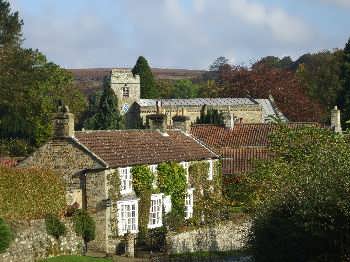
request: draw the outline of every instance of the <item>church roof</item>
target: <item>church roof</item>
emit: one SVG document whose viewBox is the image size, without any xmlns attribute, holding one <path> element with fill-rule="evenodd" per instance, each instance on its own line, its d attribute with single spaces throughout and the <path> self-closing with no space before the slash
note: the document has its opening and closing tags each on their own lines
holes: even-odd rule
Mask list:
<svg viewBox="0 0 350 262">
<path fill-rule="evenodd" d="M 167 131 L 166 135 L 158 131 L 144 130 L 112 130 L 110 131 L 83 131 L 75 133 L 75 138 L 89 150 L 99 157 L 111 167 L 123 167 L 144 164 L 157 164 L 162 162 L 173 161 L 179 162 L 184 161 L 196 161 L 214 158 L 218 158 L 218 156 L 197 141 L 191 136 L 177 130 Z"/>
<path fill-rule="evenodd" d="M 283 121 L 288 121 L 281 111 L 277 108 L 272 98 L 266 99 L 240 98 L 195 98 L 191 99 L 140 99 L 137 103 L 142 107 L 156 107 L 156 102 L 161 101 L 162 105 L 165 106 L 179 107 L 184 106 L 205 106 L 203 105 L 212 106 L 229 106 L 254 105 L 260 105 L 262 109 L 263 117 L 264 122 L 270 122 L 272 117 L 281 119 Z"/>
<path fill-rule="evenodd" d="M 250 105 L 255 105 L 258 103 L 253 100 L 248 98 L 194 98 L 190 99 L 141 99 L 138 103 L 141 107 L 152 106 L 156 106 L 156 101 L 161 101 L 163 106 L 201 106 L 205 105 L 212 106 L 227 106 Z"/>
</svg>

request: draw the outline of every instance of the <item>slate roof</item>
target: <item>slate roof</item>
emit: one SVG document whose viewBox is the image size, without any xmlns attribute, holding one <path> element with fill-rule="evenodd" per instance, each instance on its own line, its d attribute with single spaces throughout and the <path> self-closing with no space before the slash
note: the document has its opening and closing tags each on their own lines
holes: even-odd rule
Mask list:
<svg viewBox="0 0 350 262">
<path fill-rule="evenodd" d="M 249 105 L 254 105 L 259 104 L 252 99 L 248 98 L 194 98 L 192 99 L 161 99 L 160 102 L 161 100 L 163 106 L 201 106 L 205 105 L 212 106 L 226 106 Z M 145 107 L 149 106 L 156 107 L 156 102 L 160 100 L 158 99 L 141 99 L 138 103 L 141 107 Z"/>
<path fill-rule="evenodd" d="M 167 131 L 167 136 L 158 131 L 144 130 L 113 130 L 111 131 L 87 131 L 75 132 L 75 139 L 93 153 L 104 161 L 110 167 L 123 167 L 141 164 L 156 164 L 168 161 L 194 161 L 215 158 L 219 157 L 197 141 L 192 136 L 187 135 L 180 131 Z"/>
<path fill-rule="evenodd" d="M 280 118 L 283 121 L 288 121 L 281 111 L 277 108 L 274 102 L 272 97 L 268 99 L 239 98 L 204 98 L 182 99 L 161 99 L 162 105 L 165 106 L 171 106 L 175 107 L 180 106 L 202 106 L 206 105 L 211 106 L 229 106 L 252 105 L 260 105 L 262 108 L 263 118 L 264 122 L 271 122 L 271 116 Z M 156 107 L 156 102 L 160 100 L 157 99 L 140 99 L 137 103 L 142 107 Z"/>
</svg>

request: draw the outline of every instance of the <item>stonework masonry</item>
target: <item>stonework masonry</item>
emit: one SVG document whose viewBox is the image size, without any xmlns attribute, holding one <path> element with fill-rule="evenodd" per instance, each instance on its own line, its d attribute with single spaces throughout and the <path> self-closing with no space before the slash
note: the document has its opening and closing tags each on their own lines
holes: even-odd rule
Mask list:
<svg viewBox="0 0 350 262">
<path fill-rule="evenodd" d="M 53 256 L 64 255 L 80 255 L 82 250 L 83 243 L 81 238 L 76 235 L 73 229 L 73 223 L 67 219 L 63 221 L 66 226 L 66 235 L 61 237 L 57 240 L 53 237 L 47 234 L 44 220 L 37 220 L 29 222 L 21 222 L 13 226 L 15 233 L 15 237 L 7 251 L 0 255 L 0 262 L 33 262 Z"/>
<path fill-rule="evenodd" d="M 88 168 L 99 168 L 100 166 L 94 159 L 85 152 L 75 143 L 69 138 L 63 138 L 61 139 L 53 139 L 39 149 L 31 156 L 20 163 L 19 167 L 36 167 L 54 170 L 63 175 L 66 183 L 67 193 L 67 204 L 73 204 L 75 197 L 77 191 L 81 190 L 80 183 L 79 174 Z"/>
<path fill-rule="evenodd" d="M 252 223 L 248 220 L 244 220 L 239 222 L 230 221 L 226 221 L 219 224 L 206 227 L 202 227 L 194 230 L 176 234 L 172 233 L 168 234 L 167 239 L 168 251 L 173 254 L 180 253 L 178 254 L 184 253 L 204 251 L 229 251 L 242 249 L 245 246 L 248 233 Z"/>
</svg>

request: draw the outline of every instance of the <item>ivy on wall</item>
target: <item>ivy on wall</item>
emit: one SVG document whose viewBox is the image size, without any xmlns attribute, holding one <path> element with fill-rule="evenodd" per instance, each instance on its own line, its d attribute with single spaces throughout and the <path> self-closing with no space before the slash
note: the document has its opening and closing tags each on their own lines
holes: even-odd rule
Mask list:
<svg viewBox="0 0 350 262">
<path fill-rule="evenodd" d="M 144 165 L 134 166 L 131 170 L 133 186 L 136 196 L 140 198 L 139 205 L 139 217 L 138 221 L 139 225 L 139 234 L 138 236 L 139 240 L 139 244 L 144 244 L 145 239 L 147 238 L 148 228 L 147 229 L 149 218 L 149 214 L 151 202 L 151 198 L 153 183 L 155 177 L 148 166 Z"/>
<path fill-rule="evenodd" d="M 214 223 L 218 221 L 222 221 L 224 218 L 224 214 L 223 210 L 225 206 L 224 200 L 222 197 L 221 161 L 215 161 L 213 168 L 213 180 L 208 180 L 209 165 L 208 161 L 198 161 L 191 164 L 189 168 L 189 180 L 191 187 L 195 187 L 194 196 L 194 210 L 193 217 L 188 220 L 188 224 L 197 226 L 204 223 L 206 224 L 210 223 Z"/>
<path fill-rule="evenodd" d="M 111 208 L 110 221 L 111 231 L 112 235 L 110 237 L 114 238 L 118 237 L 118 231 L 117 210 L 117 202 L 120 198 L 120 184 L 121 186 L 120 178 L 118 170 L 113 170 L 113 172 L 112 172 L 107 175 L 108 191 L 108 197 L 111 201 Z"/>
<path fill-rule="evenodd" d="M 157 169 L 158 179 L 158 186 L 161 192 L 165 194 L 171 196 L 172 208 L 171 212 L 166 216 L 166 222 L 170 229 L 175 229 L 182 225 L 184 220 L 185 202 L 186 191 L 187 187 L 186 178 L 186 173 L 184 169 L 180 164 L 173 162 L 168 162 L 159 164 Z"/>
</svg>

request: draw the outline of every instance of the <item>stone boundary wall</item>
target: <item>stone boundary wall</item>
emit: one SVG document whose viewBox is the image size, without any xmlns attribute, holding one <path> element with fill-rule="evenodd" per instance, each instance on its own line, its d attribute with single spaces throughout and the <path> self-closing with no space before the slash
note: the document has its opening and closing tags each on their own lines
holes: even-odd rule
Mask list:
<svg viewBox="0 0 350 262">
<path fill-rule="evenodd" d="M 32 262 L 58 255 L 81 254 L 83 244 L 82 239 L 75 234 L 72 222 L 66 218 L 63 222 L 66 226 L 66 235 L 60 238 L 58 241 L 53 237 L 47 234 L 44 220 L 36 220 L 28 222 L 22 222 L 11 225 L 14 236 L 14 238 L 8 250 L 4 253 L 0 255 L 0 262 Z"/>
<path fill-rule="evenodd" d="M 168 251 L 172 254 L 177 254 L 204 251 L 228 251 L 241 249 L 245 246 L 248 233 L 252 223 L 248 220 L 238 222 L 228 221 L 216 225 L 199 228 L 194 230 L 181 233 L 178 234 L 170 233 L 167 236 Z"/>
</svg>

